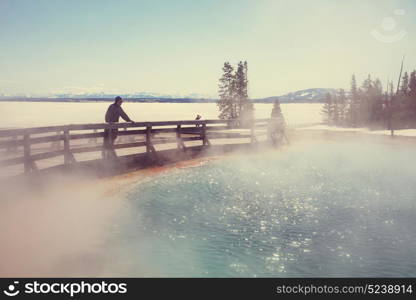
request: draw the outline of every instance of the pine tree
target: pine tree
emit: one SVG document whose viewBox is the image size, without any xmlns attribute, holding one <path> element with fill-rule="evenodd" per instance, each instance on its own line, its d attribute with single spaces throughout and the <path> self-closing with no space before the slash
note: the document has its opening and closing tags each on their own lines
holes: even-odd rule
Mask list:
<svg viewBox="0 0 416 300">
<path fill-rule="evenodd" d="M 351 97 L 350 102 L 349 113 L 348 111 L 350 127 L 351 126 L 356 127 L 358 123 L 358 119 L 359 99 L 359 95 L 357 87 L 356 78 L 354 74 L 353 74 L 351 79 L 351 83 L 350 96 Z"/>
<path fill-rule="evenodd" d="M 392 81 L 390 81 L 387 86 L 386 97 L 385 105 L 384 110 L 384 116 L 387 130 L 392 130 L 392 122 L 393 108 L 394 94 L 395 94 L 394 90 L 394 86 Z"/>
<path fill-rule="evenodd" d="M 409 93 L 409 77 L 408 72 L 405 72 L 402 79 L 401 83 L 400 92 L 403 95 L 408 95 Z"/>
<path fill-rule="evenodd" d="M 334 125 L 338 126 L 339 124 L 340 119 L 339 104 L 339 100 L 337 94 L 334 94 L 332 97 L 332 120 L 331 120 Z"/>
<path fill-rule="evenodd" d="M 394 89 L 394 85 L 393 81 L 390 81 L 390 92 L 389 94 L 391 99 L 389 100 L 393 100 L 394 93 L 395 93 Z"/>
<path fill-rule="evenodd" d="M 340 89 L 338 93 L 338 99 L 339 105 L 338 103 L 339 119 L 339 124 L 344 125 L 346 124 L 347 120 L 347 108 L 348 104 L 346 95 L 344 89 Z"/>
<path fill-rule="evenodd" d="M 253 103 L 249 100 L 248 93 L 248 65 L 246 60 L 244 63 L 244 73 L 245 77 L 244 84 L 244 97 L 246 101 L 245 102 L 243 106 L 243 110 L 248 111 L 252 114 L 254 113 L 254 108 Z"/>
<path fill-rule="evenodd" d="M 235 72 L 233 67 L 228 62 L 224 63 L 223 74 L 219 83 L 219 99 L 217 103 L 220 111 L 219 119 L 238 120 L 243 125 L 249 124 L 254 118 L 254 111 L 252 102 L 248 98 L 248 91 L 247 62 L 240 61 Z"/>
<path fill-rule="evenodd" d="M 379 78 L 376 78 L 376 80 L 374 82 L 373 88 L 374 86 L 374 92 L 379 95 L 383 93 L 383 89 L 382 84 Z"/>
<path fill-rule="evenodd" d="M 237 69 L 235 75 L 235 93 L 237 108 L 237 115 L 240 120 L 240 125 L 245 126 L 249 126 L 254 118 L 254 111 L 252 102 L 248 98 L 248 78 L 247 74 L 248 70 L 247 62 L 240 61 L 237 66 Z"/>
<path fill-rule="evenodd" d="M 235 71 L 229 62 L 225 62 L 223 68 L 223 74 L 219 81 L 219 99 L 217 103 L 220 112 L 219 117 L 221 119 L 229 120 L 237 118 L 235 95 L 235 78 L 233 73 Z"/>
<path fill-rule="evenodd" d="M 411 73 L 408 86 L 409 88 L 409 95 L 413 98 L 415 99 L 416 97 L 416 70 L 415 70 L 412 72 Z"/>
<path fill-rule="evenodd" d="M 246 71 L 247 73 L 247 64 L 245 61 L 244 65 L 241 61 L 238 64 L 237 69 L 235 75 L 235 86 L 237 109 L 237 114 L 240 115 L 243 109 L 247 104 L 248 100 L 248 94 L 247 87 L 248 83 L 247 76 Z"/>
<path fill-rule="evenodd" d="M 332 124 L 333 120 L 333 104 L 332 97 L 330 93 L 327 93 L 325 97 L 325 101 L 322 109 L 322 113 L 324 116 L 324 121 L 328 124 Z"/>
<path fill-rule="evenodd" d="M 409 86 L 408 84 L 409 90 L 408 95 L 409 93 L 410 108 L 413 113 L 412 120 L 413 123 L 415 123 L 416 119 L 416 70 L 415 70 L 411 72 L 409 82 Z"/>
<path fill-rule="evenodd" d="M 377 124 L 382 121 L 383 107 L 383 89 L 381 81 L 377 78 L 373 83 L 373 87 L 370 91 L 369 97 L 370 105 L 370 120 L 373 124 Z"/>
<path fill-rule="evenodd" d="M 368 76 L 363 82 L 359 91 L 359 93 L 360 101 L 358 110 L 359 114 L 358 120 L 359 124 L 366 125 L 368 125 L 370 121 L 372 112 L 372 94 L 375 88 L 374 87 L 374 83 L 371 77 L 371 75 L 368 75 Z"/>
</svg>

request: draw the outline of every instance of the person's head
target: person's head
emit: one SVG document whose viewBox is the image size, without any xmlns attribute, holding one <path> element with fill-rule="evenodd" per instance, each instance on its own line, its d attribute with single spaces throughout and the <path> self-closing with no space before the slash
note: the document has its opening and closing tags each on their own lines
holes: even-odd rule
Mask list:
<svg viewBox="0 0 416 300">
<path fill-rule="evenodd" d="M 118 95 L 115 99 L 114 103 L 119 106 L 121 106 L 121 105 L 123 101 L 121 97 L 119 96 Z"/>
</svg>

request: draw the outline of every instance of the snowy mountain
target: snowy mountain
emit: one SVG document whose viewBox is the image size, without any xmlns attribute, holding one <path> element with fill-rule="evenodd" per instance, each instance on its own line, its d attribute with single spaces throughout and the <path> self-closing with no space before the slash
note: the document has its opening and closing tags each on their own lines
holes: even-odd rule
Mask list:
<svg viewBox="0 0 416 300">
<path fill-rule="evenodd" d="M 277 98 L 281 102 L 285 103 L 296 102 L 312 102 L 310 103 L 319 102 L 323 102 L 327 93 L 334 94 L 338 90 L 330 88 L 311 88 L 309 89 L 301 90 L 289 93 L 284 95 L 278 96 L 269 97 L 260 99 L 254 99 L 254 102 L 261 102 L 265 103 L 274 102 Z"/>
<path fill-rule="evenodd" d="M 103 93 L 79 94 L 64 94 L 54 95 L 54 97 L 59 98 L 82 99 L 105 99 L 113 98 L 117 96 L 121 96 L 127 100 L 153 102 L 216 102 L 216 97 L 211 95 L 197 94 L 196 93 L 190 94 L 164 94 L 149 92 L 136 92 L 138 93 L 124 94 L 109 94 Z M 312 88 L 308 89 L 288 93 L 284 95 L 253 99 L 254 102 L 261 103 L 269 103 L 273 102 L 278 98 L 280 102 L 286 103 L 295 102 L 323 102 L 327 93 L 334 94 L 337 89 L 327 88 Z"/>
<path fill-rule="evenodd" d="M 81 94 L 65 93 L 53 95 L 52 97 L 57 98 L 63 98 L 86 99 L 90 99 L 113 98 L 117 96 L 121 96 L 122 98 L 129 99 L 212 99 L 216 97 L 208 95 L 194 93 L 190 94 L 181 94 L 177 93 L 171 94 L 165 94 L 150 92 L 136 92 L 134 93 L 124 93 L 126 94 L 120 93 L 116 94 L 110 93 L 85 93 Z"/>
<path fill-rule="evenodd" d="M 44 96 L 18 95 L 11 96 L 1 95 L 0 93 L 0 100 L 29 101 L 51 101 L 55 102 L 92 101 L 112 101 L 116 96 L 120 96 L 128 101 L 135 102 L 150 102 L 185 103 L 212 103 L 217 101 L 217 97 L 212 95 L 196 94 L 163 94 L 150 92 L 122 93 L 120 94 L 100 92 L 102 93 L 63 93 Z M 311 88 L 308 89 L 291 92 L 285 95 L 262 98 L 252 98 L 253 103 L 271 103 L 278 99 L 283 103 L 316 103 L 323 102 L 327 93 L 333 94 L 338 90 L 330 88 Z"/>
</svg>

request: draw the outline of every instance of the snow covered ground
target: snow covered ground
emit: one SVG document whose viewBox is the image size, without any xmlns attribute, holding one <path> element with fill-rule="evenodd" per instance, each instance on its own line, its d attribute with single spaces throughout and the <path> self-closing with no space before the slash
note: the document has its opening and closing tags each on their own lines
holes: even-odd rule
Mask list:
<svg viewBox="0 0 416 300">
<path fill-rule="evenodd" d="M 318 125 L 314 125 L 300 128 L 303 130 L 326 130 L 330 131 L 347 132 L 356 132 L 368 134 L 379 135 L 391 135 L 391 131 L 389 130 L 370 130 L 367 128 L 362 128 L 338 127 L 321 124 L 316 124 Z M 416 129 L 402 129 L 400 130 L 394 130 L 394 135 L 399 136 L 401 136 L 416 137 Z"/>
</svg>

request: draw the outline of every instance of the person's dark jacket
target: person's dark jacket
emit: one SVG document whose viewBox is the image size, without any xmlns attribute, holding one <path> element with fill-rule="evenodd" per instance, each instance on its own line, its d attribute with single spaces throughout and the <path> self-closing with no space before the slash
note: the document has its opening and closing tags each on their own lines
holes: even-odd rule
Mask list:
<svg viewBox="0 0 416 300">
<path fill-rule="evenodd" d="M 118 122 L 120 117 L 127 122 L 132 122 L 132 121 L 120 106 L 114 103 L 109 106 L 107 111 L 105 115 L 105 122 L 109 123 Z"/>
</svg>

